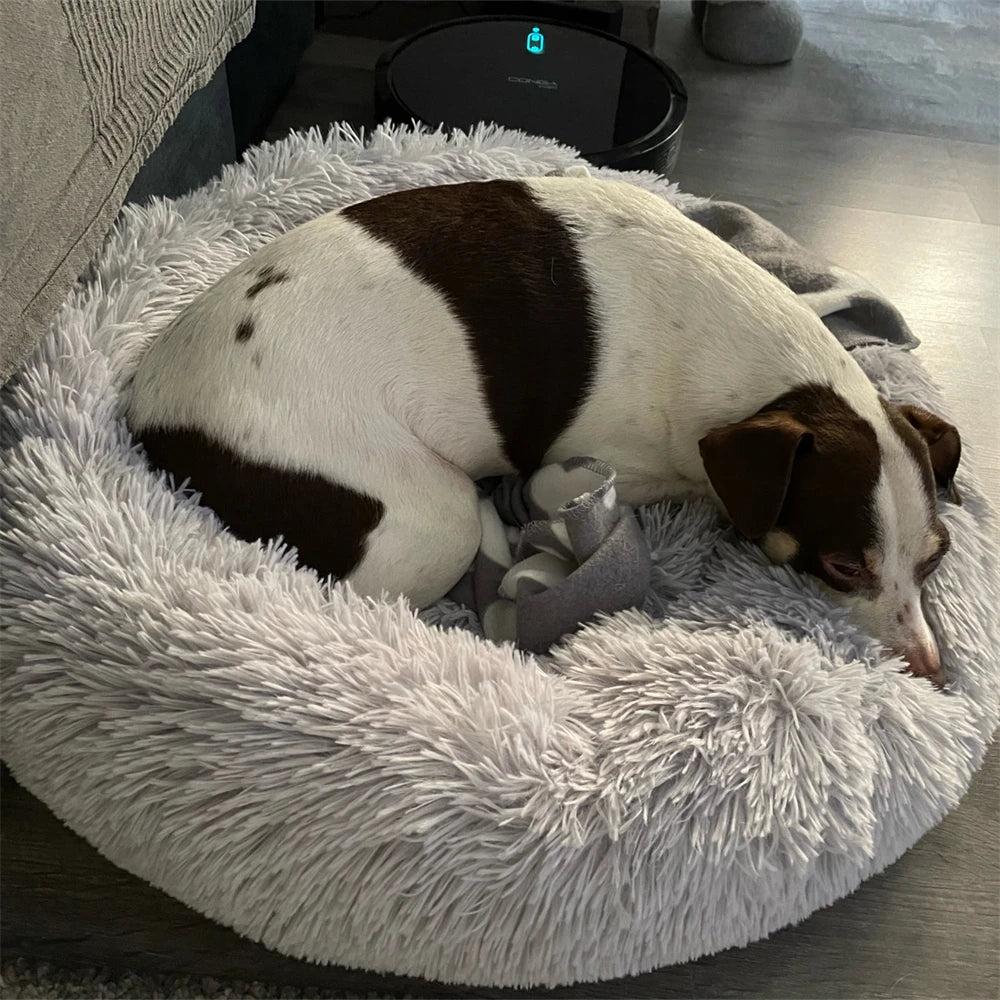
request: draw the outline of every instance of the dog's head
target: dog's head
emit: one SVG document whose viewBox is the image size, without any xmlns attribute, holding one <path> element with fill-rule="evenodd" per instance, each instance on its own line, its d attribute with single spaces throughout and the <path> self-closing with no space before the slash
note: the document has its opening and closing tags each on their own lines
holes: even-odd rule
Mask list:
<svg viewBox="0 0 1000 1000">
<path fill-rule="evenodd" d="M 956 428 L 923 409 L 882 402 L 877 421 L 865 420 L 828 386 L 812 385 L 791 391 L 746 420 L 712 430 L 699 443 L 707 476 L 735 526 L 746 537 L 759 542 L 771 560 L 814 574 L 852 609 L 856 620 L 868 632 L 906 660 L 912 673 L 944 683 L 937 644 L 922 611 L 921 588 L 949 548 L 949 535 L 937 512 L 937 487 L 946 488 L 957 501 L 952 480 L 960 459 L 961 443 Z"/>
</svg>

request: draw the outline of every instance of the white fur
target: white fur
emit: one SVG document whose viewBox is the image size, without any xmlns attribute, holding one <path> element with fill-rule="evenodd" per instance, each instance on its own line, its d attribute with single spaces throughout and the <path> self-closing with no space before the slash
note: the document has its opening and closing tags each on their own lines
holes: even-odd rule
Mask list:
<svg viewBox="0 0 1000 1000">
<path fill-rule="evenodd" d="M 761 541 L 761 546 L 768 557 L 773 562 L 780 565 L 791 561 L 799 551 L 799 542 L 790 533 L 780 530 L 774 530 L 767 533 Z"/>
<path fill-rule="evenodd" d="M 882 469 L 875 493 L 875 509 L 878 519 L 879 548 L 875 556 L 879 564 L 880 591 L 874 600 L 847 598 L 857 620 L 868 633 L 876 636 L 891 649 L 907 658 L 915 668 L 934 674 L 940 669 L 937 642 L 923 614 L 921 588 L 914 569 L 936 549 L 938 542 L 931 529 L 929 513 L 917 467 L 902 441 L 891 431 L 886 435 L 879 435 Z"/>
<path fill-rule="evenodd" d="M 351 582 L 363 593 L 405 594 L 422 606 L 446 593 L 468 566 L 480 541 L 474 479 L 512 471 L 479 388 L 475 364 L 462 327 L 440 294 L 408 269 L 394 251 L 339 214 L 328 214 L 281 236 L 230 273 L 192 304 L 153 346 L 139 368 L 130 405 L 131 426 L 196 426 L 259 461 L 315 471 L 331 480 L 378 497 L 387 509 Z M 547 462 L 592 454 L 618 470 L 618 495 L 628 504 L 696 494 L 713 496 L 697 443 L 713 428 L 745 418 L 791 389 L 809 382 L 829 385 L 874 426 L 885 459 L 876 501 L 885 549 L 882 597 L 858 607 L 860 616 L 884 641 L 901 650 L 931 643 L 911 574 L 929 525 L 917 468 L 890 425 L 871 383 L 819 319 L 787 287 L 661 198 L 629 183 L 573 177 L 544 177 L 527 181 L 537 200 L 571 230 L 592 294 L 598 330 L 598 362 L 593 388 L 573 422 L 551 447 Z M 248 302 L 245 291 L 267 264 L 293 276 Z M 257 330 L 248 344 L 234 344 L 234 330 L 251 313 Z M 908 608 L 905 630 L 895 619 Z"/>
<path fill-rule="evenodd" d="M 369 539 L 365 558 L 351 578 L 361 593 L 405 593 L 421 606 L 446 593 L 473 558 L 480 538 L 473 478 L 509 469 L 479 394 L 476 374 L 462 328 L 439 295 L 398 263 L 395 253 L 337 214 L 329 214 L 291 231 L 240 265 L 195 301 L 151 347 L 136 376 L 128 415 L 132 426 L 195 426 L 257 461 L 316 472 L 340 484 L 379 497 L 387 514 Z M 260 267 L 295 268 L 295 282 L 275 284 L 249 302 L 245 294 Z M 252 314 L 257 332 L 246 345 L 234 344 L 236 325 Z"/>
<path fill-rule="evenodd" d="M 577 246 L 592 288 L 601 331 L 599 363 L 595 386 L 576 420 L 557 441 L 546 458 L 557 461 L 578 454 L 597 455 L 617 469 L 619 494 L 625 503 L 641 503 L 691 493 L 711 493 L 697 444 L 713 428 L 745 418 L 790 389 L 807 382 L 829 383 L 858 411 L 886 422 L 872 386 L 815 314 L 803 306 L 784 284 L 655 195 L 624 182 L 546 178 L 530 182 L 537 198 L 575 233 Z"/>
</svg>

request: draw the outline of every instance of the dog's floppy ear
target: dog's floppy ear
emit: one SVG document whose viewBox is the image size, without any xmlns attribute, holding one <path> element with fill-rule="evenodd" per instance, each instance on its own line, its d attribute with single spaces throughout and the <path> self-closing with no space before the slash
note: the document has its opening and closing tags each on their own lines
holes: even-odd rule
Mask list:
<svg viewBox="0 0 1000 1000">
<path fill-rule="evenodd" d="M 957 493 L 952 482 L 961 457 L 961 441 L 959 433 L 954 426 L 931 412 L 915 406 L 905 404 L 898 406 L 898 410 L 925 441 L 928 447 L 932 469 L 938 485 L 948 490 L 953 500 L 957 501 Z"/>
<path fill-rule="evenodd" d="M 791 477 L 794 460 L 800 448 L 811 442 L 812 436 L 806 427 L 787 411 L 777 411 L 756 415 L 746 420 L 712 430 L 698 443 L 706 473 L 735 527 L 749 539 L 759 539 L 774 527 L 780 513 Z"/>
</svg>

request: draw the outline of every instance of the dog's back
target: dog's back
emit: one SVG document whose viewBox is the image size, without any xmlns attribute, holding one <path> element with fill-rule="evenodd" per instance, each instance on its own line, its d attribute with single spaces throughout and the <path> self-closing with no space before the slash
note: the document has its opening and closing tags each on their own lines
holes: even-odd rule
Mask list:
<svg viewBox="0 0 1000 1000">
<path fill-rule="evenodd" d="M 133 429 L 194 428 L 260 462 L 305 469 L 354 485 L 370 479 L 371 463 L 410 437 L 472 477 L 534 469 L 543 462 L 595 450 L 619 468 L 621 489 L 628 500 L 653 499 L 699 473 L 696 442 L 712 425 L 744 415 L 828 364 L 839 348 L 819 322 L 784 286 L 657 197 L 624 183 L 558 178 L 428 187 L 389 195 L 319 218 L 284 235 L 250 258 L 195 300 L 153 345 L 137 372 L 128 413 Z"/>
<path fill-rule="evenodd" d="M 450 185 L 395 193 L 325 216 L 276 239 L 195 300 L 154 344 L 138 368 L 127 417 L 154 464 L 191 483 L 234 532 L 249 540 L 282 536 L 318 572 L 348 578 L 363 593 L 404 593 L 421 605 L 442 596 L 464 572 L 480 543 L 475 480 L 580 455 L 599 457 L 618 469 L 619 496 L 633 504 L 697 492 L 719 499 L 736 525 L 770 552 L 854 593 L 865 580 L 864 608 L 888 642 L 933 648 L 919 611 L 919 574 L 947 545 L 926 482 L 948 482 L 958 460 L 957 432 L 936 418 L 886 409 L 860 368 L 786 286 L 658 197 L 628 184 L 574 177 Z M 882 552 L 888 589 L 873 583 L 881 569 L 844 582 L 844 554 L 826 552 L 835 543 L 855 566 Z"/>
</svg>

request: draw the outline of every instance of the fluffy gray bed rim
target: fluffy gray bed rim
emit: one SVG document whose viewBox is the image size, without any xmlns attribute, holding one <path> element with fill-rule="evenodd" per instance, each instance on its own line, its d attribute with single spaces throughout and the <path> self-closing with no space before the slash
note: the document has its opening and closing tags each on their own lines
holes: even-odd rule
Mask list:
<svg viewBox="0 0 1000 1000">
<path fill-rule="evenodd" d="M 952 683 L 946 693 L 903 673 L 805 578 L 767 564 L 754 548 L 737 542 L 702 504 L 647 508 L 642 521 L 653 545 L 660 619 L 637 611 L 599 621 L 541 660 L 419 618 L 403 603 L 377 603 L 320 583 L 279 548 L 246 544 L 223 532 L 212 514 L 147 469 L 121 420 L 120 389 L 147 343 L 197 292 L 273 236 L 325 211 L 398 188 L 453 181 L 543 174 L 575 163 L 573 151 L 517 133 L 486 128 L 464 136 L 380 130 L 365 144 L 348 132 L 302 134 L 259 149 L 205 188 L 176 202 L 129 209 L 84 283 L 67 302 L 24 374 L 4 391 L 2 751 L 16 778 L 110 859 L 226 926 L 291 956 L 471 984 L 552 985 L 635 973 L 755 940 L 830 903 L 894 860 L 960 800 L 999 718 L 1000 685 L 996 527 L 967 460 L 958 479 L 966 504 L 944 511 L 954 548 L 928 589 L 930 609 Z M 880 346 L 855 354 L 885 394 L 948 412 L 916 357 Z M 686 197 L 650 174 L 626 177 L 677 202 Z M 425 618 L 449 625 L 462 617 L 445 606 Z"/>
</svg>

